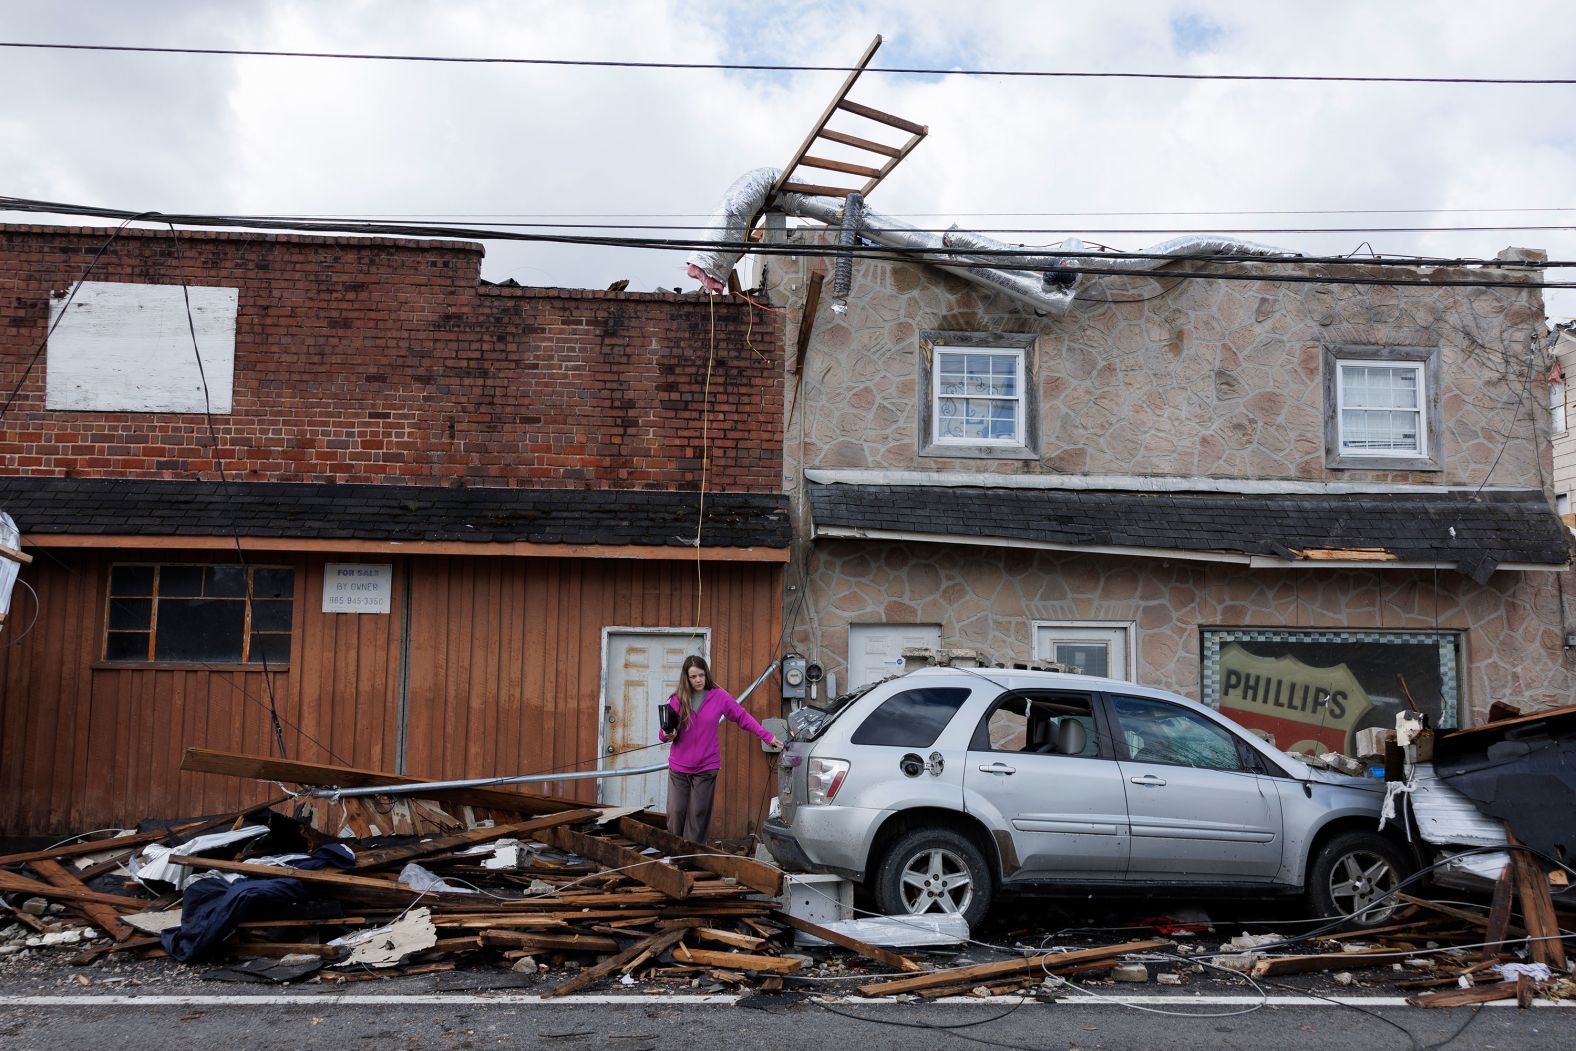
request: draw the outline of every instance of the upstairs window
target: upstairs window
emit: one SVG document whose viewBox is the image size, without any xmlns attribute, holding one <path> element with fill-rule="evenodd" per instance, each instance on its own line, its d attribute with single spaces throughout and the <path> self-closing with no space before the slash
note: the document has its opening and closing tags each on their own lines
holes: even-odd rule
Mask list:
<svg viewBox="0 0 1576 1051">
<path fill-rule="evenodd" d="M 262 664 L 265 654 L 269 664 L 282 665 L 289 661 L 293 613 L 294 571 L 287 567 L 224 565 L 163 564 L 118 564 L 111 567 L 103 658 L 107 661 L 218 664 Z"/>
<path fill-rule="evenodd" d="M 1368 347 L 1326 351 L 1325 368 L 1326 417 L 1326 460 L 1329 467 L 1366 469 L 1437 470 L 1442 466 L 1442 444 L 1437 424 L 1439 397 L 1438 352 L 1430 349 Z"/>
<path fill-rule="evenodd" d="M 1550 382 L 1549 395 L 1549 405 L 1551 417 L 1551 430 L 1553 434 L 1563 434 L 1567 431 L 1566 414 L 1566 393 L 1564 380 Z"/>
<path fill-rule="evenodd" d="M 922 341 L 920 454 L 943 456 L 1028 458 L 1033 456 L 1035 425 L 1033 400 L 1032 337 L 978 333 L 927 333 Z"/>
</svg>

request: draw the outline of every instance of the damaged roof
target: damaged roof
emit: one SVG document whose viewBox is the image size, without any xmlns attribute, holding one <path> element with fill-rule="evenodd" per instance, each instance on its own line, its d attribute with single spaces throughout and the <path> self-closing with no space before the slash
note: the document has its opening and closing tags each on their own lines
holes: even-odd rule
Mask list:
<svg viewBox="0 0 1576 1051">
<path fill-rule="evenodd" d="M 1502 563 L 1562 566 L 1568 559 L 1568 536 L 1539 490 L 1473 492 L 1441 489 L 1438 493 L 1259 494 L 838 483 L 812 483 L 809 489 L 817 534 L 896 533 L 962 542 L 1021 541 L 1060 548 L 1111 547 L 1272 558 L 1298 561 L 1310 559 L 1452 563 L 1469 575 L 1479 576 Z"/>
<path fill-rule="evenodd" d="M 220 483 L 208 481 L 0 477 L 0 508 L 11 514 L 26 535 L 59 534 L 134 536 L 230 536 L 454 542 L 671 546 L 694 546 L 698 493 L 591 489 L 459 488 L 406 485 L 309 483 Z M 790 533 L 784 495 L 707 492 L 702 540 L 705 547 L 788 547 Z"/>
</svg>

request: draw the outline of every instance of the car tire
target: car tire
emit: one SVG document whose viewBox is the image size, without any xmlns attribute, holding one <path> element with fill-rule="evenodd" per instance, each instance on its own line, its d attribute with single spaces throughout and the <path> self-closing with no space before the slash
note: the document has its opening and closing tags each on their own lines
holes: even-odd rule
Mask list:
<svg viewBox="0 0 1576 1051">
<path fill-rule="evenodd" d="M 918 828 L 905 833 L 885 852 L 876 872 L 873 888 L 879 910 L 888 915 L 918 915 L 956 911 L 961 913 L 972 930 L 987 914 L 994 893 L 990 868 L 980 849 L 964 835 L 946 828 Z"/>
<path fill-rule="evenodd" d="M 1383 925 L 1401 905 L 1390 893 L 1407 875 L 1409 866 L 1402 850 L 1384 836 L 1368 832 L 1347 832 L 1334 837 L 1319 850 L 1309 865 L 1306 892 L 1307 905 L 1313 918 L 1332 920 L 1345 916 L 1344 926 L 1355 929 Z"/>
</svg>

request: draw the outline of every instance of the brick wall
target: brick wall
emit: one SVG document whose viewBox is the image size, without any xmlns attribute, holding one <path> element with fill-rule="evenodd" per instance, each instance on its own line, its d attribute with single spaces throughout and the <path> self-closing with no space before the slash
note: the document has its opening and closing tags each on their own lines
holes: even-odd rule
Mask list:
<svg viewBox="0 0 1576 1051">
<path fill-rule="evenodd" d="M 239 287 L 233 413 L 213 417 L 220 462 L 231 477 L 245 481 L 325 481 L 646 489 L 697 486 L 702 462 L 702 414 L 710 355 L 709 489 L 781 492 L 782 337 L 775 316 L 733 298 L 480 286 L 481 246 L 464 242 L 216 233 L 127 230 L 106 250 L 88 280 Z M 0 425 L 0 472 L 29 474 L 156 478 L 213 477 L 216 465 L 203 414 L 49 411 L 44 408 L 45 360 L 41 354 Z M 0 399 L 9 395 L 46 339 L 51 296 L 69 289 L 113 231 L 0 224 Z"/>
</svg>

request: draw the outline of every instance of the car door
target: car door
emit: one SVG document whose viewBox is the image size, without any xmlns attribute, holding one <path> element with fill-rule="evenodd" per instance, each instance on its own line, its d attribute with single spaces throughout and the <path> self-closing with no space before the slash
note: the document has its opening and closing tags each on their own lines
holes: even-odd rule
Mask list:
<svg viewBox="0 0 1576 1051">
<path fill-rule="evenodd" d="M 1121 881 L 1127 868 L 1129 844 L 1124 783 L 1107 734 L 1100 731 L 1091 693 L 1048 692 L 1009 692 L 992 703 L 978 725 L 964 763 L 965 806 L 992 829 L 1006 831 L 1015 857 L 1003 857 L 1004 876 L 1013 880 L 1059 879 L 1085 881 Z"/>
<path fill-rule="evenodd" d="M 1201 713 L 1161 699 L 1107 694 L 1120 770 L 1126 793 L 1131 842 L 1128 879 L 1140 881 L 1215 883 L 1266 882 L 1280 870 L 1284 845 L 1280 796 L 1272 780 L 1253 771 L 1235 734 Z"/>
</svg>

